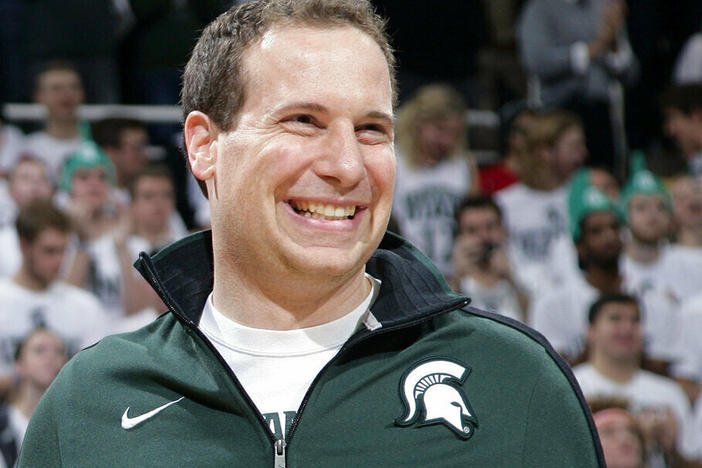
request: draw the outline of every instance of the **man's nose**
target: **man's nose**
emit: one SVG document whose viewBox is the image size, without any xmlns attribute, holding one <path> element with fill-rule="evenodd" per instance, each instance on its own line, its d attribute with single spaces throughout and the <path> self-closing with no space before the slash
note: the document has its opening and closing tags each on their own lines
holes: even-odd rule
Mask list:
<svg viewBox="0 0 702 468">
<path fill-rule="evenodd" d="M 350 189 L 355 186 L 363 179 L 365 172 L 364 160 L 361 145 L 358 141 L 353 126 L 349 124 L 341 124 L 336 126 L 330 126 L 327 135 L 321 142 L 320 155 L 316 160 L 314 166 L 315 173 L 320 177 L 335 185 Z"/>
</svg>

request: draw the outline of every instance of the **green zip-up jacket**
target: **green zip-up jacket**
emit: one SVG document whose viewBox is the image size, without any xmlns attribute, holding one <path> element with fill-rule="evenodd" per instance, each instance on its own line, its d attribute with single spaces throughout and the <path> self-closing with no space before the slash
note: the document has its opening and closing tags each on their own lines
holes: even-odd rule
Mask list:
<svg viewBox="0 0 702 468">
<path fill-rule="evenodd" d="M 469 299 L 453 294 L 432 265 L 414 248 L 396 235 L 388 234 L 367 265 L 367 272 L 383 281 L 379 295 L 371 309 L 371 315 L 314 380 L 284 438 L 277 440 L 223 359 L 197 327 L 205 301 L 212 288 L 212 247 L 209 232 L 189 236 L 151 258 L 142 254 L 137 266 L 171 310 L 137 332 L 108 337 L 75 356 L 64 368 L 42 400 L 31 421 L 20 457 L 19 467 L 152 467 L 459 467 L 605 467 L 591 416 L 570 370 L 540 335 L 512 320 L 467 307 Z"/>
</svg>

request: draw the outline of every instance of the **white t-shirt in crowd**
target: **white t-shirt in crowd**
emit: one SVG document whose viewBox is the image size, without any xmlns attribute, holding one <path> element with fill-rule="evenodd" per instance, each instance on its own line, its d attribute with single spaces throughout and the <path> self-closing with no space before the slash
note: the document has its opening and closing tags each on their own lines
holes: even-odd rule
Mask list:
<svg viewBox="0 0 702 468">
<path fill-rule="evenodd" d="M 665 276 L 666 274 L 670 283 L 674 286 L 682 301 L 686 300 L 700 293 L 702 282 L 702 247 L 683 246 L 678 244 L 672 244 L 667 247 L 665 256 L 666 261 Z"/>
<path fill-rule="evenodd" d="M 368 311 L 379 291 L 380 281 L 367 274 L 373 290 L 357 308 L 337 320 L 313 327 L 293 330 L 271 330 L 246 327 L 226 317 L 214 307 L 211 294 L 207 299 L 199 325 L 203 333 L 209 338 L 235 374 L 276 437 L 284 437 L 306 393 L 314 379 L 321 370 L 337 353 L 362 322 L 371 324 L 374 320 Z"/>
<path fill-rule="evenodd" d="M 681 324 L 679 342 L 678 340 L 680 359 L 671 367 L 671 372 L 673 376 L 689 379 L 702 384 L 702 291 L 696 296 L 691 298 L 684 302 L 681 307 L 681 314 L 680 318 Z M 702 397 L 698 399 L 702 402 Z"/>
<path fill-rule="evenodd" d="M 26 141 L 22 132 L 14 126 L 2 123 L 0 129 L 0 173 L 6 173 L 13 169 L 17 161 L 25 150 Z"/>
<path fill-rule="evenodd" d="M 502 209 L 504 223 L 508 233 L 510 257 L 514 262 L 514 270 L 522 282 L 530 288 L 533 294 L 537 292 L 537 288 L 533 286 L 537 277 L 549 272 L 546 266 L 555 263 L 553 250 L 559 237 L 569 240 L 567 213 L 567 192 L 565 186 L 551 191 L 541 191 L 533 189 L 520 182 L 498 192 L 495 196 L 495 200 Z"/>
<path fill-rule="evenodd" d="M 588 314 L 590 306 L 599 296 L 599 292 L 587 282 L 581 273 L 571 277 L 560 287 L 546 291 L 542 295 L 535 297 L 530 306 L 529 319 L 530 325 L 544 335 L 556 350 L 572 361 L 584 350 L 588 323 Z M 680 315 L 679 304 L 665 292 L 653 287 L 644 291 L 634 291 L 628 282 L 628 278 L 624 278 L 623 290 L 634 295 L 639 299 L 641 310 L 646 353 L 653 358 L 674 362 L 679 359 L 679 349 L 676 343 L 679 339 Z"/>
<path fill-rule="evenodd" d="M 83 348 L 95 343 L 106 334 L 106 315 L 97 299 L 86 291 L 63 282 L 57 281 L 53 283 L 44 291 L 33 291 L 19 285 L 10 277 L 0 278 L 0 351 L 0 375 L 5 376 L 12 375 L 14 371 L 14 355 L 17 345 L 34 329 L 44 327 L 54 332 L 65 341 L 70 356 Z"/>
<path fill-rule="evenodd" d="M 44 162 L 50 177 L 54 182 L 60 181 L 63 165 L 68 156 L 78 148 L 84 139 L 80 136 L 70 139 L 58 139 L 48 135 L 44 130 L 30 134 L 26 139 L 26 151 L 31 155 Z"/>
<path fill-rule="evenodd" d="M 0 256 L 0 277 L 15 274 L 20 268 L 22 260 L 19 238 L 13 224 L 0 228 L 0 252 L 3 252 Z"/>
<path fill-rule="evenodd" d="M 628 400 L 634 413 L 646 409 L 670 408 L 677 419 L 679 429 L 677 447 L 681 454 L 688 457 L 693 456 L 695 448 L 698 442 L 694 440 L 691 406 L 682 388 L 674 380 L 643 370 L 638 370 L 629 381 L 624 383 L 615 381 L 602 374 L 589 363 L 585 363 L 575 367 L 573 371 L 586 399 L 609 396 L 623 398 Z"/>
<path fill-rule="evenodd" d="M 500 314 L 520 321 L 524 321 L 524 312 L 520 307 L 517 292 L 514 287 L 507 280 L 501 280 L 492 287 L 486 287 L 480 284 L 471 277 L 467 276 L 461 279 L 460 284 L 460 293 L 471 298 L 471 306 L 491 312 Z"/>
<path fill-rule="evenodd" d="M 435 166 L 429 167 L 414 168 L 400 155 L 398 155 L 397 173 L 393 206 L 393 217 L 399 225 L 401 235 L 409 241 L 430 258 L 442 274 L 451 275 L 453 271 L 452 254 L 456 227 L 455 214 L 461 202 L 469 193 L 472 181 L 470 164 L 466 158 L 458 156 L 444 159 Z"/>
</svg>

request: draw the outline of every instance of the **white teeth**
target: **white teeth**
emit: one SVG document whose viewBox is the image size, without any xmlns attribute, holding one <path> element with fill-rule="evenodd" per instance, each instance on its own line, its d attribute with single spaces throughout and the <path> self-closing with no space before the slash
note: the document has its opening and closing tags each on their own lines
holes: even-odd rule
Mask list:
<svg viewBox="0 0 702 468">
<path fill-rule="evenodd" d="M 355 206 L 339 206 L 327 204 L 320 204 L 312 202 L 302 201 L 290 201 L 291 206 L 300 214 L 307 217 L 311 217 L 317 219 L 328 219 L 332 220 L 345 219 L 353 216 L 356 210 Z"/>
</svg>

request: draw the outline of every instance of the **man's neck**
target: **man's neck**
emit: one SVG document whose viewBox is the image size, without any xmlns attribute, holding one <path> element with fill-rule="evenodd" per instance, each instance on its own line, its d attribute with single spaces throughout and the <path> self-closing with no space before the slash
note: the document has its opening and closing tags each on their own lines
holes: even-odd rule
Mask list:
<svg viewBox="0 0 702 468">
<path fill-rule="evenodd" d="M 12 405 L 16 407 L 28 420 L 33 413 L 46 389 L 40 389 L 29 383 L 22 383 L 19 388 L 16 395 L 12 400 Z"/>
<path fill-rule="evenodd" d="M 696 226 L 694 227 L 690 227 L 688 228 L 684 227 L 678 232 L 677 239 L 677 244 L 688 247 L 698 247 L 702 246 L 702 226 Z"/>
<path fill-rule="evenodd" d="M 47 123 L 45 131 L 50 136 L 56 139 L 63 140 L 69 140 L 78 137 L 80 133 L 77 119 L 64 120 L 50 119 Z"/>
<path fill-rule="evenodd" d="M 331 282 L 328 276 L 318 281 L 304 281 L 290 277 L 277 279 L 269 278 L 259 282 L 233 274 L 221 274 L 215 265 L 215 276 L 213 292 L 213 302 L 218 311 L 233 320 L 248 327 L 275 330 L 288 330 L 312 327 L 333 321 L 352 311 L 370 294 L 371 286 L 362 270 L 349 278 Z"/>
<path fill-rule="evenodd" d="M 32 291 L 39 292 L 44 291 L 48 289 L 50 285 L 40 280 L 27 272 L 23 266 L 19 272 L 15 274 L 12 278 L 14 282 L 23 287 Z"/>
<path fill-rule="evenodd" d="M 137 225 L 135 234 L 140 237 L 144 239 L 148 242 L 150 246 L 155 247 L 162 245 L 170 240 L 170 232 L 167 224 L 164 228 L 157 230 L 152 230 L 138 227 Z"/>
<path fill-rule="evenodd" d="M 606 377 L 616 382 L 624 384 L 630 381 L 639 369 L 638 363 L 627 360 L 623 360 L 611 359 L 597 352 L 592 352 L 589 361 L 594 368 L 600 373 Z"/>
<path fill-rule="evenodd" d="M 639 263 L 646 264 L 653 263 L 659 259 L 661 251 L 661 246 L 659 242 L 652 243 L 646 242 L 642 242 L 633 237 L 627 244 L 625 250 L 626 255 L 633 260 Z"/>
<path fill-rule="evenodd" d="M 600 292 L 615 292 L 621 290 L 622 278 L 618 268 L 589 267 L 584 273 L 585 278 L 588 283 Z"/>
</svg>

